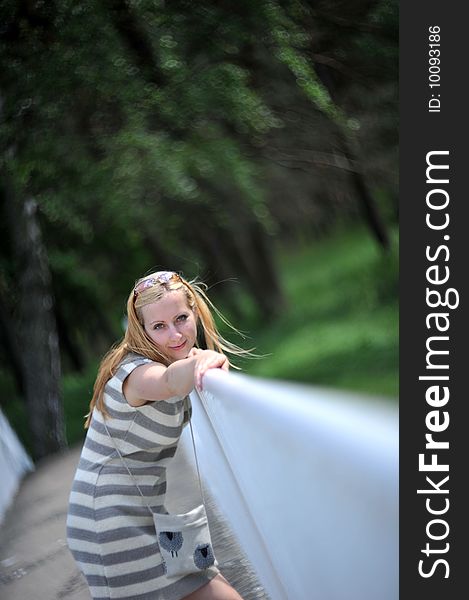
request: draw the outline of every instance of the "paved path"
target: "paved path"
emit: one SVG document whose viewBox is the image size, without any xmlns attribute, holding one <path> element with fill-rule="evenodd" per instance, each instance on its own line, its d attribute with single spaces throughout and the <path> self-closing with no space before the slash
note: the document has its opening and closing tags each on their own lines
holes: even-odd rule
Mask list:
<svg viewBox="0 0 469 600">
<path fill-rule="evenodd" d="M 78 570 L 66 545 L 65 536 L 65 522 L 69 491 L 79 456 L 79 447 L 43 460 L 35 471 L 24 479 L 13 504 L 8 511 L 0 530 L 0 600 L 91 600 L 84 577 Z M 220 564 L 220 570 L 245 600 L 268 600 L 268 596 L 260 585 L 249 563 L 243 554 L 227 524 L 222 518 L 205 490 L 206 502 L 215 553 Z M 174 481 L 181 497 L 187 497 L 188 491 L 196 489 L 195 475 L 182 453 L 178 453 L 173 472 L 168 474 L 168 482 Z M 167 507 L 171 510 L 177 509 L 177 502 Z"/>
</svg>

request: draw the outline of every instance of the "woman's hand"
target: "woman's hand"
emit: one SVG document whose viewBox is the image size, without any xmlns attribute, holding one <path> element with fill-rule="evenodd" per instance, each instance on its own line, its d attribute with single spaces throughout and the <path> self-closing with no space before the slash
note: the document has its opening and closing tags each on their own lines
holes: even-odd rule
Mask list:
<svg viewBox="0 0 469 600">
<path fill-rule="evenodd" d="M 191 357 L 196 356 L 202 352 L 204 351 L 198 348 L 195 347 L 191 349 L 188 354 L 188 357 Z"/>
<path fill-rule="evenodd" d="M 208 369 L 216 368 L 220 368 L 226 371 L 229 371 L 229 363 L 228 359 L 224 354 L 209 350 L 192 349 L 189 354 L 189 356 L 196 356 L 196 361 L 194 367 L 194 383 L 196 388 L 201 392 L 203 388 L 202 381 L 204 375 Z"/>
</svg>

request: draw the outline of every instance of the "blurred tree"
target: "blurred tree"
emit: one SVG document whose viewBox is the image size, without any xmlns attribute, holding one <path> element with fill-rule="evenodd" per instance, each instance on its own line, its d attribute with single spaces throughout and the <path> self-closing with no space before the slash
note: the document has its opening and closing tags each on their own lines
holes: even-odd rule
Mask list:
<svg viewBox="0 0 469 600">
<path fill-rule="evenodd" d="M 313 9 L 305 3 L 293 1 L 287 4 L 287 10 L 283 10 L 280 3 L 270 0 L 266 4 L 266 14 L 271 26 L 271 34 L 276 47 L 276 55 L 291 71 L 305 94 L 320 112 L 326 116 L 335 126 L 340 149 L 345 159 L 357 197 L 361 205 L 365 219 L 378 242 L 385 250 L 389 250 L 390 242 L 386 227 L 365 178 L 358 154 L 355 130 L 356 124 L 333 99 L 334 85 L 328 71 L 322 69 L 322 78 L 315 67 L 315 61 L 322 60 L 323 64 L 327 64 L 319 49 L 340 40 L 343 45 L 343 35 L 329 35 L 323 24 L 332 21 L 351 31 L 360 30 L 359 23 L 361 18 L 366 18 L 371 2 L 344 5 L 340 0 L 329 4 L 320 3 Z"/>
<path fill-rule="evenodd" d="M 49 266 L 37 217 L 37 203 L 32 199 L 20 199 L 13 187 L 8 185 L 8 175 L 3 172 L 3 193 L 12 241 L 16 275 L 14 296 L 17 300 L 17 309 L 18 343 L 10 343 L 10 349 L 19 346 L 20 367 L 34 454 L 36 460 L 65 447 L 65 437 L 62 406 L 60 395 L 60 356 L 53 307 Z"/>
</svg>

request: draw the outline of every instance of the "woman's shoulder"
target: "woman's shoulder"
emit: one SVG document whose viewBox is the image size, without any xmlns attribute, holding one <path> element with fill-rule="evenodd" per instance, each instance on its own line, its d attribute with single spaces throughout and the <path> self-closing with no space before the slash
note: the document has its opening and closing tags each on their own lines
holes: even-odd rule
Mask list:
<svg viewBox="0 0 469 600">
<path fill-rule="evenodd" d="M 128 352 L 124 357 L 119 364 L 119 367 L 125 365 L 134 363 L 138 364 L 142 364 L 154 362 L 153 360 L 141 354 L 134 352 Z"/>
<path fill-rule="evenodd" d="M 117 367 L 114 376 L 123 381 L 133 370 L 139 366 L 146 364 L 158 364 L 151 359 L 143 355 L 134 352 L 130 352 L 123 358 Z"/>
</svg>

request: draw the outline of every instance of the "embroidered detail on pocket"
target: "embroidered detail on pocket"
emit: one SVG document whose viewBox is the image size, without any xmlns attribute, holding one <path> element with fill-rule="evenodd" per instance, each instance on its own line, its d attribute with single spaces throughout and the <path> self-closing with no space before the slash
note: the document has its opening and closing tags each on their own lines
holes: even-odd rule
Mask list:
<svg viewBox="0 0 469 600">
<path fill-rule="evenodd" d="M 215 560 L 211 545 L 206 543 L 207 544 L 199 544 L 196 548 L 194 552 L 194 562 L 197 567 L 202 570 L 206 569 L 214 564 Z"/>
<path fill-rule="evenodd" d="M 168 552 L 170 552 L 172 557 L 178 556 L 178 552 L 181 548 L 183 544 L 183 536 L 181 532 L 164 531 L 159 533 L 159 542 L 160 546 Z"/>
</svg>

